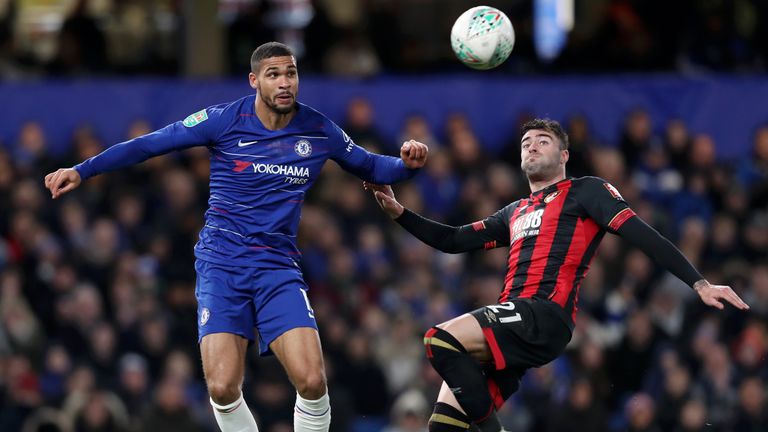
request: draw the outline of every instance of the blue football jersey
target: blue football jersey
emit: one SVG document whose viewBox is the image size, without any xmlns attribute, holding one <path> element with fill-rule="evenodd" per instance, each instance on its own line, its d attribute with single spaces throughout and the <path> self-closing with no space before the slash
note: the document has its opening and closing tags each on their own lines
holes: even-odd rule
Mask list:
<svg viewBox="0 0 768 432">
<path fill-rule="evenodd" d="M 344 131 L 323 115 L 308 106 L 298 103 L 296 115 L 285 128 L 273 131 L 265 128 L 255 113 L 255 94 L 230 103 L 210 107 L 152 133 L 116 145 L 74 167 L 83 179 L 140 162 L 150 157 L 176 150 L 205 145 L 210 150 L 210 195 L 203 228 L 195 248 L 197 258 L 215 263 L 264 268 L 297 264 L 299 256 L 296 239 L 302 204 L 307 191 L 317 178 L 325 162 L 331 158 L 344 169 L 371 183 L 389 184 L 407 179 L 417 172 L 406 167 L 400 158 L 373 154 L 356 145 Z"/>
</svg>

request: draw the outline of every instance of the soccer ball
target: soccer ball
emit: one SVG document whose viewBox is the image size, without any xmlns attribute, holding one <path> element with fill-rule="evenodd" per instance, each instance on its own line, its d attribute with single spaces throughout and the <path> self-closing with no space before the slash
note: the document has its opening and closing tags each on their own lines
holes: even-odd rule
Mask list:
<svg viewBox="0 0 768 432">
<path fill-rule="evenodd" d="M 474 69 L 485 70 L 493 68 L 504 62 L 510 54 L 514 45 L 514 30 L 508 17 L 498 9 L 486 6 L 477 6 L 466 11 L 457 19 L 452 28 L 451 35 L 451 42 L 452 48 L 458 59 L 466 65 Z"/>
</svg>

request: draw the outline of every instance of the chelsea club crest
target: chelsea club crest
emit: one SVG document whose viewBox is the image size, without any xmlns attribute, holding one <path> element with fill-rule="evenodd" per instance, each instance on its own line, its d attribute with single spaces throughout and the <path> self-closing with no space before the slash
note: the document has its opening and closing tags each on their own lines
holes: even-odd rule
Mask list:
<svg viewBox="0 0 768 432">
<path fill-rule="evenodd" d="M 312 152 L 312 148 L 311 143 L 307 140 L 303 139 L 298 141 L 297 141 L 294 148 L 296 153 L 300 156 L 304 157 L 308 157 Z"/>
</svg>

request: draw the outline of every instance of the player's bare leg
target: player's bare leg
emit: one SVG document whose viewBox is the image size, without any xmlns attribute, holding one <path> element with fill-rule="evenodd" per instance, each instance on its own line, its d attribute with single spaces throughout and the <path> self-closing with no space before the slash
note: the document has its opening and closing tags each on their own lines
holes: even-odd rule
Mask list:
<svg viewBox="0 0 768 432">
<path fill-rule="evenodd" d="M 294 428 L 295 432 L 314 431 L 328 431 L 331 419 L 331 415 L 325 371 L 319 336 L 315 328 L 302 327 L 292 329 L 282 334 L 269 345 L 272 350 L 285 369 L 287 374 L 297 391 L 297 396 L 294 415 Z"/>
<path fill-rule="evenodd" d="M 488 362 L 492 360 L 492 354 L 485 338 L 481 327 L 477 320 L 471 314 L 464 314 L 460 316 L 438 325 L 437 327 L 446 331 L 459 341 L 470 355 L 477 360 L 481 362 Z"/>
<path fill-rule="evenodd" d="M 435 409 L 429 423 L 429 430 L 433 432 L 456 432 L 469 429 L 470 423 L 475 423 L 481 431 L 489 431 L 498 432 L 501 427 L 496 415 L 494 402 L 489 394 L 487 381 L 480 363 L 490 361 L 492 356 L 480 325 L 472 315 L 466 314 L 432 328 L 425 335 L 424 342 L 430 362 L 445 381 L 440 393 Z"/>
<path fill-rule="evenodd" d="M 214 333 L 203 336 L 200 346 L 204 373 L 216 420 L 222 432 L 257 432 L 258 428 L 254 418 L 243 398 L 241 389 L 244 377 L 245 359 L 248 341 L 243 337 L 228 333 Z"/>
</svg>

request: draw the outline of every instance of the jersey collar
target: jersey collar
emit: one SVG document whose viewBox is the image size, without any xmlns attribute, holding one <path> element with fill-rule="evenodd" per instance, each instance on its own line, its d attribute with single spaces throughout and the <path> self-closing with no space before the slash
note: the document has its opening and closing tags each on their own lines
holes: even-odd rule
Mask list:
<svg viewBox="0 0 768 432">
<path fill-rule="evenodd" d="M 563 183 L 570 181 L 574 178 L 567 176 L 563 179 L 538 191 L 530 194 L 530 199 L 538 198 L 544 195 L 555 191 L 560 188 Z"/>
</svg>

